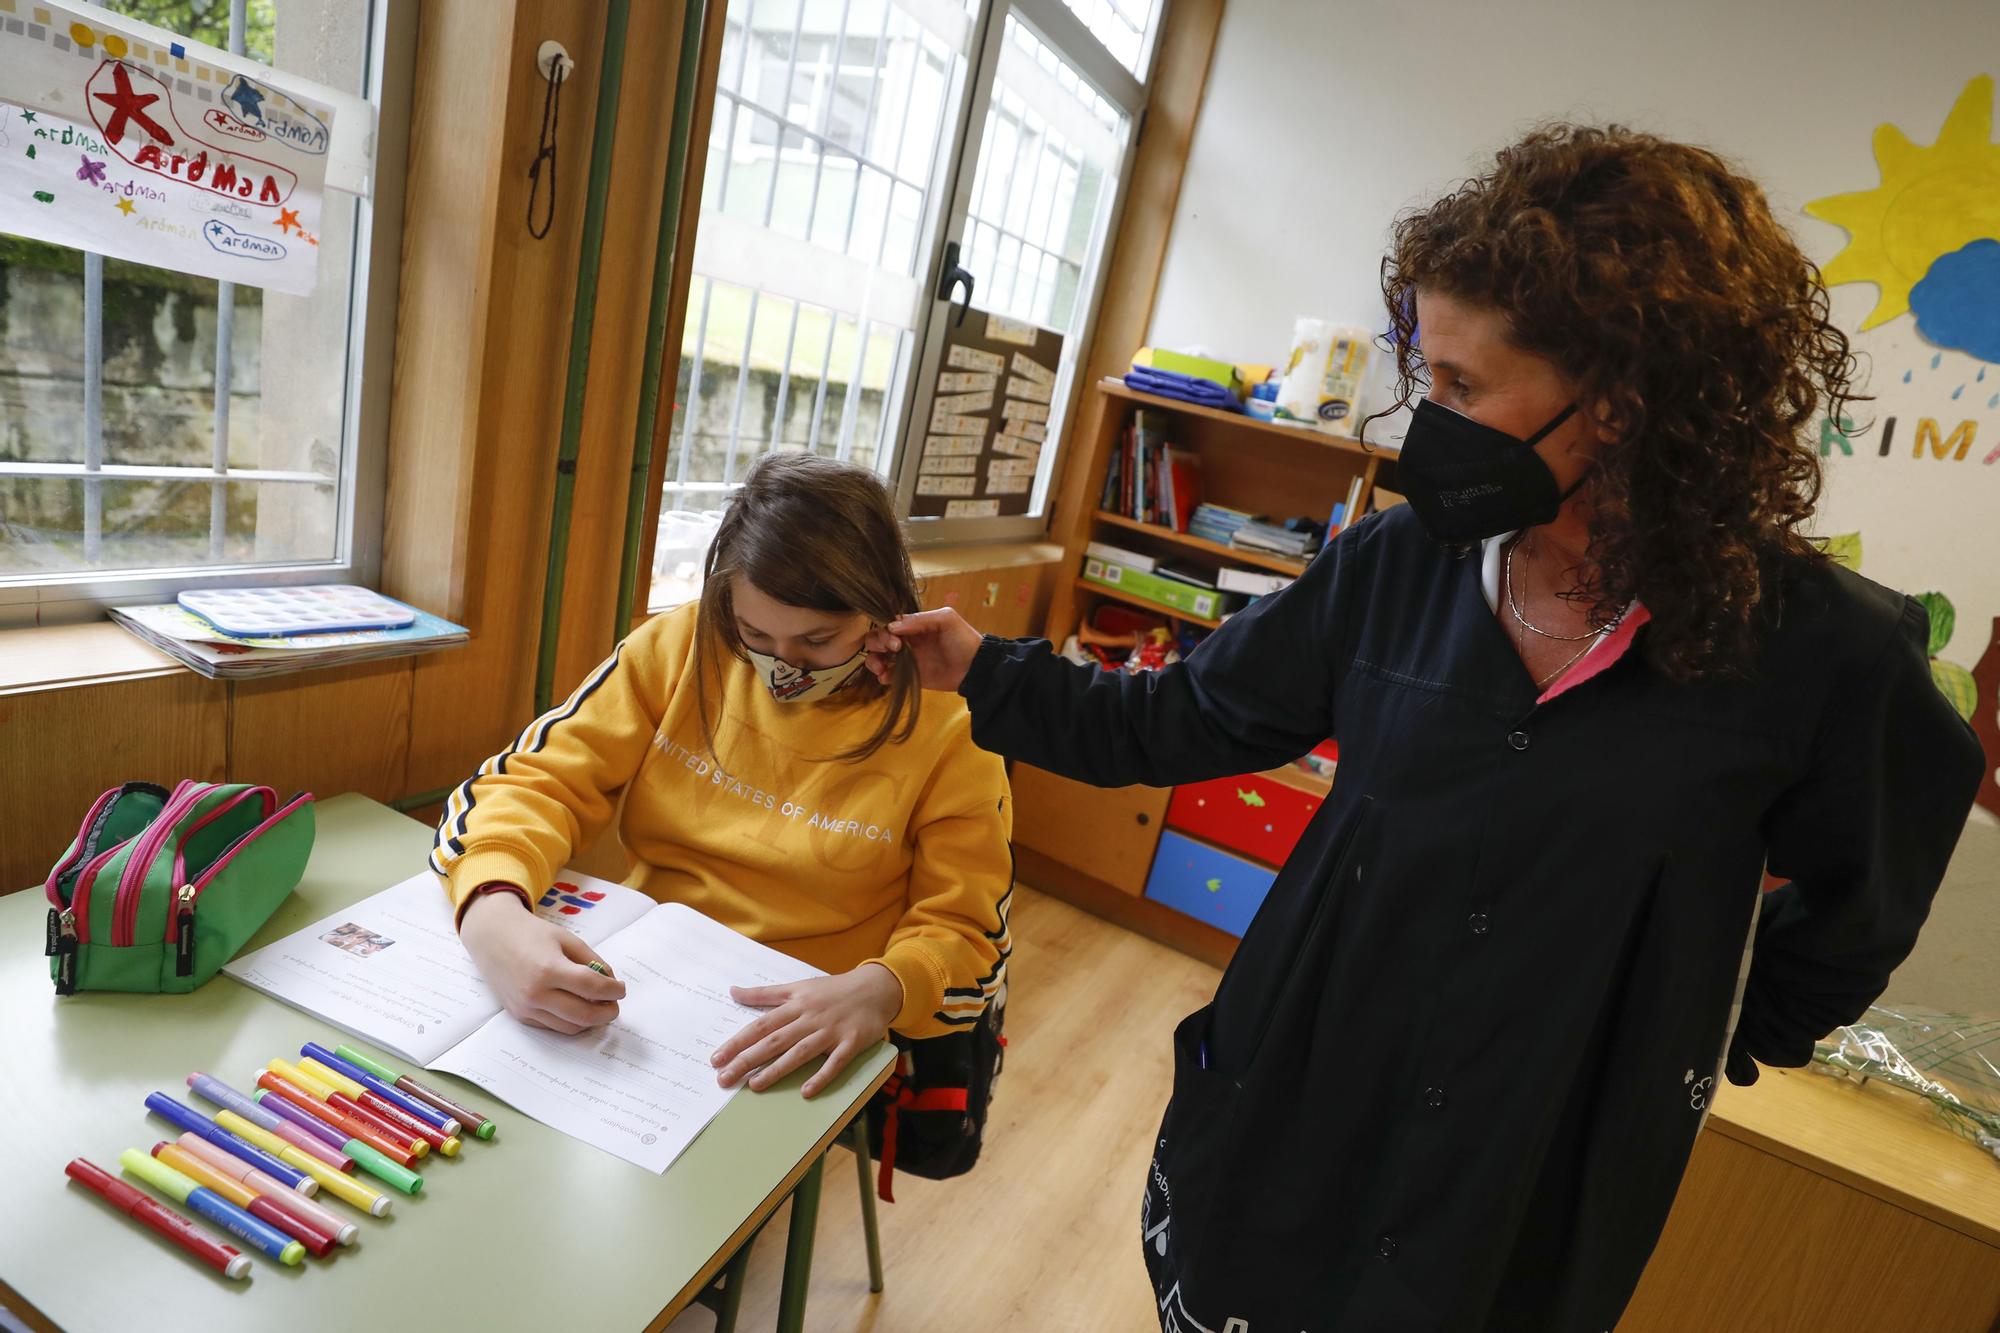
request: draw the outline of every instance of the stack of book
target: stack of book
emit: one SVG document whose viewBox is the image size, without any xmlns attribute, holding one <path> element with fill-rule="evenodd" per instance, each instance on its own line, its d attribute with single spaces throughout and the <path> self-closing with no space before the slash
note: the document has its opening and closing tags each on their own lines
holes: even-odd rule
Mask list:
<svg viewBox="0 0 2000 1333">
<path fill-rule="evenodd" d="M 1188 529 L 1191 534 L 1222 545 L 1230 545 L 1236 531 L 1255 520 L 1254 515 L 1214 503 L 1203 503 L 1193 511 Z"/>
<path fill-rule="evenodd" d="M 1293 531 L 1287 528 L 1259 520 L 1253 520 L 1238 527 L 1231 535 L 1230 544 L 1238 548 L 1302 559 L 1306 558 L 1319 544 L 1318 536 L 1312 531 Z"/>
<path fill-rule="evenodd" d="M 469 639 L 467 629 L 420 610 L 412 623 L 402 628 L 252 637 L 224 633 L 202 617 L 175 603 L 112 608 L 111 619 L 153 647 L 175 658 L 203 676 L 216 679 L 253 679 L 291 671 L 380 660 L 459 645 Z"/>
</svg>

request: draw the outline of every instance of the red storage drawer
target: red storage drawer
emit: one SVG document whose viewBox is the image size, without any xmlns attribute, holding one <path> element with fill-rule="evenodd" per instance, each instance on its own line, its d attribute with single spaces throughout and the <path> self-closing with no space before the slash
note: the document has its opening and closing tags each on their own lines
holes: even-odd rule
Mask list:
<svg viewBox="0 0 2000 1333">
<path fill-rule="evenodd" d="M 1250 774 L 1177 787 L 1167 813 L 1167 825 L 1274 866 L 1281 863 L 1291 853 L 1323 799 L 1262 774 Z"/>
</svg>

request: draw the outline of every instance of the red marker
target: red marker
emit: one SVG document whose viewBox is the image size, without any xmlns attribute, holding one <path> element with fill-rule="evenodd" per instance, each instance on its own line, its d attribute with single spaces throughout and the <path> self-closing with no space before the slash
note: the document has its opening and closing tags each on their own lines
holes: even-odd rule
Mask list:
<svg viewBox="0 0 2000 1333">
<path fill-rule="evenodd" d="M 216 1241 L 194 1223 L 155 1201 L 141 1191 L 82 1158 L 69 1162 L 64 1170 L 67 1176 L 97 1194 L 115 1207 L 177 1245 L 201 1262 L 232 1278 L 241 1279 L 249 1274 L 250 1260 L 234 1247 Z"/>
<path fill-rule="evenodd" d="M 386 1138 L 371 1127 L 363 1124 L 290 1082 L 267 1070 L 257 1075 L 257 1084 L 272 1095 L 283 1099 L 301 1111 L 341 1131 L 349 1138 L 372 1148 L 400 1166 L 410 1169 L 416 1163 L 414 1154 Z"/>
</svg>

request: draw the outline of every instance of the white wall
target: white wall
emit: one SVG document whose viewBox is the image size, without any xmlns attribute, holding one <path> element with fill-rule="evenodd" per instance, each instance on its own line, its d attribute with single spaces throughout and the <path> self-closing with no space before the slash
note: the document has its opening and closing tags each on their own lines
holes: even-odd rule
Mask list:
<svg viewBox="0 0 2000 1333">
<path fill-rule="evenodd" d="M 1525 127 L 1548 116 L 1618 122 L 1715 147 L 1758 179 L 1809 255 L 1824 264 L 1845 244 L 1843 230 L 1802 213 L 1806 200 L 1878 184 L 1871 142 L 1877 124 L 1893 121 L 1917 144 L 1930 144 L 1969 77 L 2000 72 L 2000 6 L 1989 0 L 1651 0 L 1229 0 L 1175 220 L 1149 340 L 1161 346 L 1205 345 L 1236 360 L 1282 360 L 1298 314 L 1383 328 L 1378 267 L 1392 217 L 1477 170 Z M 1859 418 L 1898 416 L 1891 457 L 1877 458 L 1872 435 L 1831 461 L 1821 532 L 1863 531 L 1866 574 L 1909 591 L 1942 590 L 1956 602 L 1960 631 L 1941 656 L 1972 667 L 2000 610 L 2000 465 L 1981 462 L 2000 442 L 2000 368 L 1948 350 L 1938 365 L 1906 316 L 1855 339 L 1872 360 L 1875 403 L 1860 406 Z M 1946 433 L 1967 418 L 1979 424 L 1965 462 L 1912 459 L 1917 417 L 1934 416 Z M 1852 333 L 1875 305 L 1875 287 L 1856 283 L 1833 289 L 1835 319 Z"/>
</svg>

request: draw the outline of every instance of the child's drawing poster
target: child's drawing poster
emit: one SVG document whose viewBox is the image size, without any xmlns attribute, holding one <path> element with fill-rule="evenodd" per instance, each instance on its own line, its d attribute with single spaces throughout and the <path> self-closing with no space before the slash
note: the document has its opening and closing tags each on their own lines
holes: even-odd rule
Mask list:
<svg viewBox="0 0 2000 1333">
<path fill-rule="evenodd" d="M 310 294 L 316 279 L 321 203 L 333 126 L 333 108 L 210 63 L 197 42 L 158 42 L 152 33 L 106 21 L 102 13 L 27 0 L 0 0 L 0 231 L 165 268 L 297 295 Z"/>
</svg>

